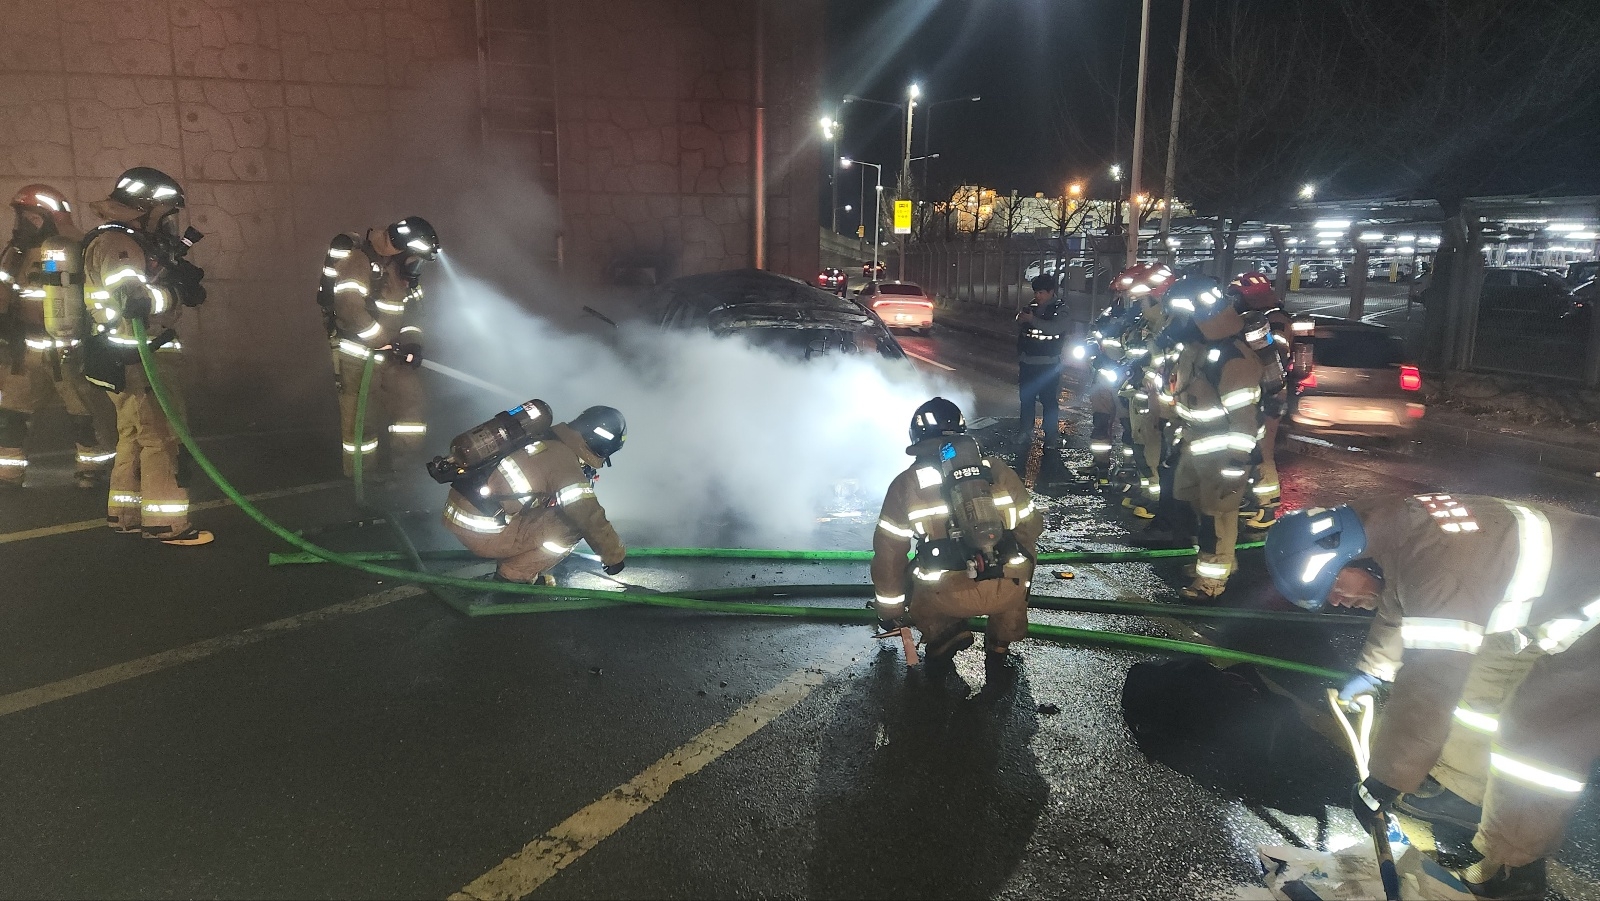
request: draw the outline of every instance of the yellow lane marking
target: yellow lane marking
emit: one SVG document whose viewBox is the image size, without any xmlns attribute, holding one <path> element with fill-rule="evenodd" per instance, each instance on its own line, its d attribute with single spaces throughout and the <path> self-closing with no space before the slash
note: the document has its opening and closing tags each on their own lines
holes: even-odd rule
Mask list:
<svg viewBox="0 0 1600 901">
<path fill-rule="evenodd" d="M 215 655 L 224 651 L 246 646 L 279 636 L 300 628 L 375 609 L 400 600 L 424 594 L 424 589 L 410 585 L 404 585 L 260 625 L 238 632 L 205 640 L 32 688 L 0 696 L 0 716 L 6 716 Z"/>
<path fill-rule="evenodd" d="M 911 351 L 902 349 L 905 355 L 937 367 L 947 371 L 956 371 L 955 367 L 953 367 L 938 361 Z"/>
<path fill-rule="evenodd" d="M 533 841 L 451 897 L 451 901 L 511 901 L 525 897 L 628 823 L 631 819 L 662 799 L 675 783 L 703 769 L 798 703 L 848 663 L 850 656 L 835 656 L 821 666 L 798 671 L 769 691 L 738 709 L 727 719 L 711 727 Z"/>
<path fill-rule="evenodd" d="M 9 533 L 0 533 L 0 544 L 4 544 L 107 527 L 104 517 L 100 519 L 81 521 Z M 317 492 L 348 484 L 344 479 L 264 492 L 245 496 L 251 502 L 269 500 Z M 233 502 L 224 498 L 191 505 L 191 513 L 231 506 Z"/>
</svg>

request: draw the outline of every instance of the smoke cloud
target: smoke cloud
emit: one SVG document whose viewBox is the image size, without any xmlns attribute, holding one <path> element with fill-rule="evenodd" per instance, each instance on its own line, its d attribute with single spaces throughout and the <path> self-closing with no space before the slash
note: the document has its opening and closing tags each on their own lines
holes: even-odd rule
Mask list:
<svg viewBox="0 0 1600 901">
<path fill-rule="evenodd" d="M 490 283 L 447 267 L 430 284 L 430 357 L 507 389 L 515 399 L 428 375 L 439 454 L 449 437 L 520 401 L 539 396 L 551 404 L 559 421 L 569 419 L 590 405 L 618 407 L 628 420 L 628 441 L 596 486 L 602 503 L 629 541 L 628 528 L 688 539 L 707 536 L 798 546 L 817 528 L 819 517 L 852 511 L 873 518 L 891 479 L 908 464 L 906 427 L 917 405 L 940 394 L 971 410 L 971 397 L 961 388 L 919 372 L 907 361 L 888 361 L 876 355 L 825 355 L 806 362 L 704 331 L 667 331 L 635 318 L 615 328 L 585 315 L 586 324 L 570 320 L 582 302 L 563 296 L 564 327 L 534 313 Z M 609 309 L 629 302 L 610 296 Z"/>
</svg>

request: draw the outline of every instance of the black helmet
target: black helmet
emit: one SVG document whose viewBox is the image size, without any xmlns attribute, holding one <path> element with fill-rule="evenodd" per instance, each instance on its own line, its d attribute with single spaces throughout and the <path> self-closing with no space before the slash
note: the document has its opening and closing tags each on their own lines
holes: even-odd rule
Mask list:
<svg viewBox="0 0 1600 901">
<path fill-rule="evenodd" d="M 1044 273 L 1034 277 L 1031 281 L 1031 290 L 1036 292 L 1041 291 L 1055 291 L 1057 287 L 1057 283 L 1056 276 L 1051 273 Z"/>
<path fill-rule="evenodd" d="M 608 406 L 592 406 L 569 421 L 568 426 L 578 434 L 592 452 L 609 465 L 611 456 L 622 448 L 626 438 L 626 422 L 620 411 Z"/>
<path fill-rule="evenodd" d="M 163 204 L 182 209 L 186 203 L 183 190 L 174 179 L 159 170 L 148 167 L 136 167 L 123 172 L 110 195 L 110 200 L 128 207 L 148 212 L 158 205 Z"/>
<path fill-rule="evenodd" d="M 966 434 L 967 428 L 963 414 L 957 405 L 943 397 L 936 397 L 921 405 L 915 412 L 910 423 L 909 434 L 910 441 L 915 444 L 931 437 Z"/>
<path fill-rule="evenodd" d="M 389 226 L 385 231 L 391 244 L 400 251 L 424 261 L 433 261 L 442 250 L 436 231 L 427 220 L 416 216 L 409 216 Z"/>
</svg>

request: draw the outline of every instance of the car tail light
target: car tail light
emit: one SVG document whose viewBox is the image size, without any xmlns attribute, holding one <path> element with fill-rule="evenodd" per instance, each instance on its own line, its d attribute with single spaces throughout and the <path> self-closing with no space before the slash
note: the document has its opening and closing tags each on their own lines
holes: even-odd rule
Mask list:
<svg viewBox="0 0 1600 901">
<path fill-rule="evenodd" d="M 1417 367 L 1409 365 L 1401 365 L 1399 379 L 1401 389 L 1407 391 L 1416 391 L 1421 389 L 1421 377 Z"/>
<path fill-rule="evenodd" d="M 1303 378 L 1299 380 L 1296 386 L 1296 390 L 1302 392 L 1307 389 L 1317 388 L 1317 379 L 1314 369 L 1306 372 Z"/>
</svg>

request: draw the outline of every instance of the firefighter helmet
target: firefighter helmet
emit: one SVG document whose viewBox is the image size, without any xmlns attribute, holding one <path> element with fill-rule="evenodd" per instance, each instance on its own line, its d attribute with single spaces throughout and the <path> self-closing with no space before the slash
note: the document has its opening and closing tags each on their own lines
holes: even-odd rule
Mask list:
<svg viewBox="0 0 1600 901">
<path fill-rule="evenodd" d="M 918 407 L 913 415 L 908 432 L 912 444 L 934 437 L 966 434 L 967 427 L 963 414 L 957 405 L 942 397 L 935 397 Z"/>
<path fill-rule="evenodd" d="M 42 184 L 30 184 L 18 190 L 11 201 L 11 205 L 18 215 L 18 222 L 22 223 L 22 214 L 29 212 L 37 213 L 53 224 L 55 234 L 72 234 L 75 230 L 72 222 L 70 204 L 62 193 L 53 187 Z"/>
<path fill-rule="evenodd" d="M 431 261 L 437 258 L 442 249 L 436 231 L 427 220 L 417 216 L 409 216 L 387 227 L 386 234 L 391 244 L 398 250 L 424 261 Z"/>
<path fill-rule="evenodd" d="M 185 206 L 185 197 L 181 186 L 172 178 L 159 170 L 148 167 L 136 167 L 123 172 L 110 195 L 111 201 L 133 209 L 148 212 L 160 205 L 166 205 L 178 210 Z"/>
<path fill-rule="evenodd" d="M 1324 606 L 1339 571 L 1364 556 L 1367 545 L 1367 536 L 1359 516 L 1348 504 L 1330 508 L 1318 508 L 1296 511 L 1281 516 L 1268 534 L 1264 549 L 1268 571 L 1280 593 L 1294 604 L 1308 610 L 1317 610 Z"/>
<path fill-rule="evenodd" d="M 1259 351 L 1271 345 L 1273 338 L 1270 324 L 1265 314 L 1256 310 L 1250 310 L 1242 314 L 1242 320 L 1244 324 L 1243 335 L 1246 341 L 1252 349 Z"/>
<path fill-rule="evenodd" d="M 1115 292 L 1134 298 L 1150 295 L 1159 298 L 1169 290 L 1174 281 L 1174 273 L 1167 265 L 1158 263 L 1139 263 L 1124 269 L 1117 277 L 1115 283 Z"/>
<path fill-rule="evenodd" d="M 621 412 L 609 406 L 593 406 L 585 410 L 566 424 L 576 432 L 590 450 L 603 460 L 606 465 L 610 465 L 610 457 L 623 447 L 626 437 L 626 422 Z"/>
<path fill-rule="evenodd" d="M 1222 299 L 1223 295 L 1216 279 L 1201 275 L 1186 275 L 1174 281 L 1164 294 L 1164 300 L 1170 311 L 1176 313 L 1195 314 L 1204 309 L 1215 307 Z"/>
<path fill-rule="evenodd" d="M 1238 275 L 1227 285 L 1227 294 L 1231 297 L 1241 298 L 1246 306 L 1257 309 L 1269 308 L 1277 305 L 1278 300 L 1271 281 L 1262 272 L 1246 272 Z"/>
</svg>

